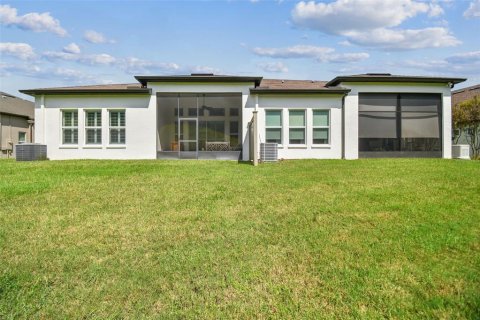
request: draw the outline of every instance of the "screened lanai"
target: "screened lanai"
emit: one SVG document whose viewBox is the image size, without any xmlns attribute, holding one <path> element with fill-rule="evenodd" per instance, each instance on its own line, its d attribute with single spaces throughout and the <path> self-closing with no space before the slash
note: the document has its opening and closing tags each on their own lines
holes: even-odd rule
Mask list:
<svg viewBox="0 0 480 320">
<path fill-rule="evenodd" d="M 163 93 L 157 95 L 157 158 L 162 159 L 226 159 L 239 160 L 241 153 L 242 145 L 241 136 L 242 121 L 241 116 L 242 97 L 240 93 Z"/>
</svg>

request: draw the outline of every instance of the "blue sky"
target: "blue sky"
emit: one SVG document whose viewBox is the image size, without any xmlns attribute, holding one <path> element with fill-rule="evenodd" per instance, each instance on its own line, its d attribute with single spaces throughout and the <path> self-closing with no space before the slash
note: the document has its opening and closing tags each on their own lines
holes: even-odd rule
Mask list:
<svg viewBox="0 0 480 320">
<path fill-rule="evenodd" d="M 152 74 L 188 74 L 194 72 L 212 72 L 218 74 L 257 75 L 272 78 L 328 80 L 338 75 L 371 72 L 388 72 L 397 74 L 469 77 L 469 81 L 459 87 L 480 83 L 480 1 L 432 0 L 428 1 L 412 0 L 258 1 L 11 1 L 1 0 L 0 9 L 0 90 L 19 95 L 18 89 L 103 83 L 126 83 L 135 82 L 133 75 Z"/>
</svg>

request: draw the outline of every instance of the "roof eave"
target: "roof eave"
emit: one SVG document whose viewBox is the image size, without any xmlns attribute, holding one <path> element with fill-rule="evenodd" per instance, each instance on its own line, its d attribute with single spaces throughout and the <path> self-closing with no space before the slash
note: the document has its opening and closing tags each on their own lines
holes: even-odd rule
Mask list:
<svg viewBox="0 0 480 320">
<path fill-rule="evenodd" d="M 191 76 L 185 75 L 187 76 L 134 76 L 136 80 L 140 82 L 143 86 L 147 86 L 147 82 L 253 82 L 257 87 L 260 83 L 263 77 L 232 76 Z"/>
<path fill-rule="evenodd" d="M 279 89 L 259 88 L 253 88 L 249 90 L 253 94 L 340 94 L 344 95 L 351 91 L 349 90 L 351 89 Z"/>
<path fill-rule="evenodd" d="M 396 82 L 427 83 L 448 83 L 457 84 L 463 82 L 467 80 L 466 78 L 449 78 L 437 77 L 439 78 L 431 77 L 391 77 L 387 76 L 385 77 L 369 77 L 343 76 L 339 76 L 328 82 L 327 82 L 326 86 L 334 86 L 338 85 L 343 82 Z"/>
<path fill-rule="evenodd" d="M 60 95 L 65 94 L 115 94 L 151 94 L 152 90 L 147 88 L 133 88 L 129 89 L 33 89 L 19 90 L 19 92 L 29 95 L 34 96 L 40 94 L 56 94 Z"/>
</svg>

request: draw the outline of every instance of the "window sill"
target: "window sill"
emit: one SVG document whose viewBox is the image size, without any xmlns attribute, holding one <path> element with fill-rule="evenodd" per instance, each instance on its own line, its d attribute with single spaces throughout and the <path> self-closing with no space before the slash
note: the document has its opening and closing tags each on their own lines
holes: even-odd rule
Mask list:
<svg viewBox="0 0 480 320">
<path fill-rule="evenodd" d="M 59 149 L 77 149 L 80 147 L 77 145 L 61 145 L 60 144 Z"/>
<path fill-rule="evenodd" d="M 110 149 L 126 149 L 126 145 L 109 145 L 105 148 Z"/>
<path fill-rule="evenodd" d="M 322 145 L 318 144 L 316 145 L 312 145 L 312 149 L 330 149 L 331 147 L 331 145 L 330 144 L 326 144 Z"/>
<path fill-rule="evenodd" d="M 307 149 L 307 146 L 305 145 L 288 145 L 288 149 Z"/>
<path fill-rule="evenodd" d="M 87 145 L 89 146 L 84 146 L 81 148 L 86 149 L 101 149 L 104 147 L 101 145 Z"/>
</svg>

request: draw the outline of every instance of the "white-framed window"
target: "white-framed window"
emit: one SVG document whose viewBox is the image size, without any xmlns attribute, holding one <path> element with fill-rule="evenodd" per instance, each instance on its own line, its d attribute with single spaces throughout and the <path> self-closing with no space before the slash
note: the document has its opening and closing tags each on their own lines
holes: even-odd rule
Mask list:
<svg viewBox="0 0 480 320">
<path fill-rule="evenodd" d="M 282 144 L 282 110 L 265 110 L 265 126 L 266 130 L 265 135 L 265 141 L 268 143 L 273 143 Z"/>
<path fill-rule="evenodd" d="M 329 144 L 330 134 L 330 110 L 313 110 L 313 120 L 312 133 L 313 143 L 318 145 L 323 144 Z"/>
<path fill-rule="evenodd" d="M 18 142 L 19 144 L 26 143 L 26 132 L 18 132 Z"/>
<path fill-rule="evenodd" d="M 85 110 L 85 144 L 102 144 L 102 127 L 101 110 Z"/>
<path fill-rule="evenodd" d="M 305 110 L 291 109 L 289 112 L 289 144 L 297 144 L 302 145 L 306 144 L 306 115 L 305 117 L 306 112 Z"/>
<path fill-rule="evenodd" d="M 126 144 L 126 117 L 125 110 L 109 110 L 109 132 L 110 144 Z"/>
<path fill-rule="evenodd" d="M 78 110 L 62 110 L 62 144 L 78 144 Z"/>
</svg>

